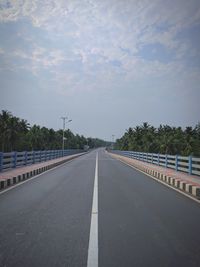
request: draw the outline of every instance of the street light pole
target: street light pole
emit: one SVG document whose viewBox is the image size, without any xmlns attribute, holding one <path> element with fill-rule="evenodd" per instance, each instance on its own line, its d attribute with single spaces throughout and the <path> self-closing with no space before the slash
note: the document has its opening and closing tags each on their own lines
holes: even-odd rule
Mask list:
<svg viewBox="0 0 200 267">
<path fill-rule="evenodd" d="M 112 149 L 114 149 L 114 139 L 115 135 L 113 133 L 112 135 Z"/>
<path fill-rule="evenodd" d="M 65 139 L 64 135 L 65 131 L 65 127 L 66 123 L 73 121 L 71 120 L 72 119 L 68 120 L 68 117 L 61 117 L 61 118 L 63 121 L 63 130 L 62 143 L 62 150 L 64 153 L 64 143 Z"/>
</svg>

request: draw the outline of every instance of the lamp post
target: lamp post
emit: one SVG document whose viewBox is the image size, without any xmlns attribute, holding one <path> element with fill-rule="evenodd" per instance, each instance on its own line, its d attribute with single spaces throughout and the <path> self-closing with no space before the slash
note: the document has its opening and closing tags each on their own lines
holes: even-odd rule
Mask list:
<svg viewBox="0 0 200 267">
<path fill-rule="evenodd" d="M 114 149 L 114 139 L 115 135 L 113 133 L 112 135 L 112 149 Z"/>
<path fill-rule="evenodd" d="M 68 123 L 72 121 L 71 118 L 69 121 L 68 117 L 61 117 L 61 118 L 63 121 L 63 130 L 62 145 L 62 150 L 64 154 L 64 142 L 66 138 L 64 137 L 65 127 L 66 123 Z"/>
</svg>

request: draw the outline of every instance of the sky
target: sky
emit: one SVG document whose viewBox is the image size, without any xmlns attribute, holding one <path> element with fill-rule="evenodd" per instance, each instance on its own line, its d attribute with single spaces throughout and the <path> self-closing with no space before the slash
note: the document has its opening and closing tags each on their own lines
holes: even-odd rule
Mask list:
<svg viewBox="0 0 200 267">
<path fill-rule="evenodd" d="M 75 133 L 82 134 L 87 137 L 96 137 L 112 141 L 112 135 L 119 139 L 129 127 L 134 127 L 146 122 L 156 127 L 163 123 L 173 126 L 195 126 L 200 120 L 200 0 L 194 0 L 83 0 L 0 0 L 0 110 L 8 110 L 14 115 L 27 120 L 31 125 L 36 124 L 57 130 L 62 127 L 61 116 L 66 116 L 73 121 L 66 126 Z"/>
</svg>

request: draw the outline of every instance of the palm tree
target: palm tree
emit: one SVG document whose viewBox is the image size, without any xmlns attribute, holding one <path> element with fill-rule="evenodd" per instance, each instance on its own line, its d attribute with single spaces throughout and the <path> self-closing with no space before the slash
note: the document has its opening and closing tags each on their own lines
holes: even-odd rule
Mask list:
<svg viewBox="0 0 200 267">
<path fill-rule="evenodd" d="M 18 137 L 18 135 L 20 131 L 20 126 L 19 128 L 20 123 L 19 122 L 19 118 L 15 117 L 11 117 L 9 121 L 8 137 L 9 143 L 10 151 L 13 151 L 14 147 Z"/>
<path fill-rule="evenodd" d="M 7 148 L 8 140 L 9 126 L 10 120 L 12 116 L 12 115 L 9 111 L 3 110 L 2 109 L 2 113 L 0 115 L 0 140 L 2 152 L 5 152 L 6 148 Z"/>
</svg>

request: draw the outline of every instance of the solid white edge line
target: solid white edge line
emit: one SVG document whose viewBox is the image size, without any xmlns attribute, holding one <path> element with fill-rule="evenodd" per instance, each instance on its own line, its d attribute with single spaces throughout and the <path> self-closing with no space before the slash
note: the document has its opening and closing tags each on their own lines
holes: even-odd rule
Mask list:
<svg viewBox="0 0 200 267">
<path fill-rule="evenodd" d="M 98 153 L 97 151 L 96 157 L 95 176 L 94 184 L 93 197 L 92 209 L 91 216 L 90 234 L 89 238 L 88 255 L 87 263 L 87 267 L 98 267 Z"/>
<path fill-rule="evenodd" d="M 5 193 L 19 186 L 23 185 L 23 184 L 28 182 L 39 177 L 40 176 L 47 173 L 60 167 L 68 163 L 69 163 L 75 159 L 77 158 L 74 158 L 61 164 L 57 166 L 43 172 L 30 178 L 27 178 L 27 180 L 22 181 L 16 184 L 17 185 L 12 185 L 12 186 L 5 189 L 2 190 L 4 191 L 0 191 L 0 195 Z"/>
<path fill-rule="evenodd" d="M 177 189 L 162 181 L 139 169 L 133 166 L 128 163 L 127 163 L 120 159 L 115 158 L 115 159 L 128 166 L 152 178 L 159 183 L 160 183 L 172 189 L 181 194 L 194 201 L 198 203 L 199 204 L 200 204 L 200 200 L 197 199 Z M 110 156 L 112 157 L 111 154 Z"/>
</svg>

